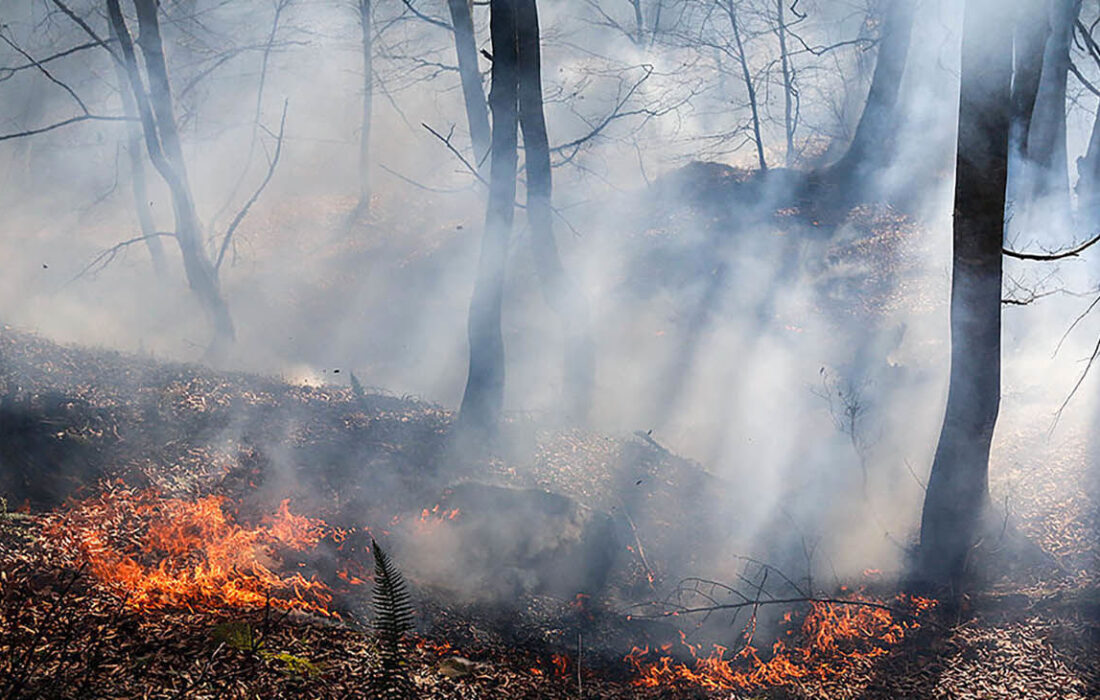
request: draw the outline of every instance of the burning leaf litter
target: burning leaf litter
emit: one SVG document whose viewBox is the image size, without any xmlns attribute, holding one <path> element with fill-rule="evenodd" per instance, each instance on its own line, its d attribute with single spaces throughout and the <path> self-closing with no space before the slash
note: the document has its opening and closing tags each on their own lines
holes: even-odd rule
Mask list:
<svg viewBox="0 0 1100 700">
<path fill-rule="evenodd" d="M 99 581 L 125 599 L 130 607 L 140 610 L 179 608 L 191 610 L 216 610 L 224 608 L 261 608 L 267 605 L 286 610 L 295 609 L 325 616 L 335 615 L 329 606 L 334 596 L 330 587 L 314 576 L 279 573 L 279 563 L 284 553 L 310 550 L 326 539 L 341 543 L 347 532 L 329 526 L 322 520 L 291 513 L 288 500 L 283 500 L 273 514 L 265 515 L 255 527 L 239 522 L 226 496 L 210 495 L 194 499 L 166 497 L 154 490 L 139 491 L 121 486 L 98 496 L 72 502 L 49 517 L 45 532 L 60 550 L 70 552 Z"/>
</svg>

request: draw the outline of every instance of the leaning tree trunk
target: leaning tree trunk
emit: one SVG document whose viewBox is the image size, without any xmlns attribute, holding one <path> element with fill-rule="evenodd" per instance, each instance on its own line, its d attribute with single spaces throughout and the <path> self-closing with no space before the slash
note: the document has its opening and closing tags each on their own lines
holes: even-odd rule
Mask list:
<svg viewBox="0 0 1100 700">
<path fill-rule="evenodd" d="M 165 275 L 167 271 L 163 242 L 157 235 L 148 197 L 145 167 L 142 151 L 142 135 L 137 110 L 132 92 L 128 88 L 129 80 L 125 67 L 115 60 L 114 64 L 124 113 L 129 120 L 126 125 L 127 142 L 126 147 L 130 165 L 132 194 L 141 232 L 150 255 L 155 273 L 159 276 Z M 113 29 L 111 35 L 115 37 Z"/>
<path fill-rule="evenodd" d="M 914 14 L 914 3 L 910 0 L 886 0 L 877 56 L 869 92 L 852 140 L 846 153 L 829 168 L 826 178 L 847 190 L 860 182 L 866 174 L 889 163 L 893 153 L 898 117 L 896 110 L 900 86 L 908 57 Z"/>
<path fill-rule="evenodd" d="M 734 0 L 727 0 L 723 7 L 729 18 L 731 26 L 739 63 L 742 71 L 742 77 L 745 83 L 750 106 L 752 127 L 757 154 L 759 169 L 762 173 L 768 170 L 761 131 L 759 110 L 755 88 L 749 68 L 746 54 L 742 41 L 737 12 Z"/>
<path fill-rule="evenodd" d="M 480 72 L 478 68 L 478 58 L 475 33 L 470 0 L 448 0 L 454 33 L 457 58 L 461 84 L 474 156 L 476 165 L 480 168 L 490 149 L 490 133 L 488 109 L 483 90 Z"/>
<path fill-rule="evenodd" d="M 951 368 L 946 412 L 926 492 L 921 525 L 921 568 L 924 579 L 937 584 L 960 584 L 968 557 L 988 506 L 988 459 L 999 407 L 1002 259 L 1012 76 L 1012 25 L 998 0 L 967 0 L 964 19 L 953 233 L 953 273 L 951 291 Z"/>
<path fill-rule="evenodd" d="M 201 230 L 189 184 L 172 107 L 171 95 L 160 35 L 156 0 L 135 0 L 140 34 L 140 43 L 150 86 L 147 96 L 137 64 L 133 43 L 117 0 L 107 0 L 108 12 L 114 32 L 118 38 L 135 103 L 141 119 L 146 146 L 150 159 L 167 184 L 171 193 L 176 226 L 175 236 L 180 248 L 189 285 L 199 301 L 213 329 L 213 337 L 206 355 L 215 360 L 221 359 L 236 336 L 226 301 L 221 295 L 216 272 L 201 244 Z"/>
<path fill-rule="evenodd" d="M 1067 81 L 1070 63 L 1070 49 L 1075 23 L 1081 9 L 1081 0 L 1053 0 L 1050 6 L 1050 30 L 1043 53 L 1041 74 L 1032 117 L 1029 126 L 1027 145 L 1028 160 L 1035 165 L 1034 195 L 1039 196 L 1053 195 L 1061 199 L 1060 207 L 1065 214 L 1070 209 L 1066 135 L 1066 99 Z"/>
<path fill-rule="evenodd" d="M 522 129 L 526 169 L 527 211 L 532 233 L 532 245 L 537 268 L 548 303 L 560 317 L 565 334 L 564 385 L 564 400 L 566 416 L 570 419 L 583 422 L 587 417 L 591 404 L 595 362 L 587 299 L 579 287 L 567 275 L 562 264 L 553 229 L 551 160 L 542 98 L 540 40 L 536 0 L 517 0 L 516 23 L 518 54 L 518 79 L 519 121 Z"/>
<path fill-rule="evenodd" d="M 371 0 L 359 0 L 358 5 L 361 30 L 361 43 L 363 62 L 363 90 L 360 137 L 358 158 L 359 178 L 359 199 L 358 210 L 365 212 L 369 211 L 371 194 L 370 171 L 370 142 L 373 96 L 373 58 L 371 12 Z"/>
<path fill-rule="evenodd" d="M 492 0 L 490 28 L 493 54 L 492 81 L 489 101 L 493 117 L 492 130 L 490 189 L 481 253 L 468 320 L 469 366 L 467 381 L 460 409 L 460 423 L 463 427 L 490 436 L 497 427 L 502 409 L 505 380 L 505 357 L 501 324 L 504 282 L 509 239 L 513 225 L 517 164 L 517 57 L 513 0 Z"/>
</svg>

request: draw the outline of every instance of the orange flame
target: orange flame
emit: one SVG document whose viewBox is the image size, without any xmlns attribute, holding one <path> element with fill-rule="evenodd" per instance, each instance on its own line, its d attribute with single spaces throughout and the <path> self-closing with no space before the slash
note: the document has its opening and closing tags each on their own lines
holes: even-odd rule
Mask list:
<svg viewBox="0 0 1100 700">
<path fill-rule="evenodd" d="M 164 497 L 154 490 L 136 492 L 122 488 L 103 495 L 71 503 L 67 509 L 54 515 L 46 530 L 59 546 L 76 554 L 98 580 L 126 597 L 128 606 L 141 610 L 176 608 L 210 610 L 227 607 L 254 608 L 270 605 L 282 609 L 296 609 L 331 616 L 332 591 L 324 582 L 297 574 L 277 573 L 280 552 L 309 550 L 328 537 L 340 542 L 347 534 L 318 519 L 292 514 L 285 499 L 274 514 L 264 517 L 257 528 L 238 523 L 228 511 L 225 496 L 210 495 L 193 500 Z"/>
<path fill-rule="evenodd" d="M 641 687 L 694 686 L 709 690 L 742 691 L 785 685 L 801 680 L 827 681 L 845 674 L 859 662 L 887 654 L 889 648 L 901 642 L 907 633 L 920 627 L 916 619 L 934 606 L 936 601 L 922 598 L 899 596 L 898 602 L 912 610 L 912 618 L 900 621 L 886 608 L 835 603 L 812 602 L 799 630 L 798 645 L 790 645 L 782 639 L 775 642 L 770 659 L 762 660 L 751 643 L 727 660 L 727 648 L 715 644 L 711 654 L 698 656 L 699 648 L 681 639 L 695 661 L 691 665 L 678 663 L 668 656 L 669 646 L 653 652 L 648 648 L 635 648 L 625 659 L 635 673 L 634 684 Z M 787 630 L 787 636 L 794 636 L 794 630 Z M 790 622 L 789 612 L 783 619 Z"/>
</svg>

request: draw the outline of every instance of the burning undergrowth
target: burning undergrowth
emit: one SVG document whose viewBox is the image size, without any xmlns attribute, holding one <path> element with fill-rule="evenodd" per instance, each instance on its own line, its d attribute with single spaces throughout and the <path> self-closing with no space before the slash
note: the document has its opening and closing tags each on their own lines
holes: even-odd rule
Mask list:
<svg viewBox="0 0 1100 700">
<path fill-rule="evenodd" d="M 322 542 L 338 547 L 347 539 L 347 531 L 327 525 L 323 520 L 291 513 L 288 499 L 284 499 L 273 513 L 263 515 L 255 525 L 243 521 L 238 506 L 222 495 L 209 495 L 193 499 L 168 497 L 152 489 L 136 490 L 117 484 L 103 494 L 69 503 L 46 519 L 47 542 L 68 556 L 135 609 L 143 611 L 178 608 L 191 610 L 254 609 L 269 606 L 332 616 L 333 588 L 314 573 L 307 576 L 297 571 L 285 573 L 286 568 L 307 568 L 308 557 Z M 345 572 L 344 581 L 352 580 Z"/>
<path fill-rule="evenodd" d="M 921 627 L 921 620 L 936 604 L 935 600 L 901 595 L 886 603 L 858 596 L 827 600 L 789 601 L 809 605 L 804 613 L 787 612 L 783 614 L 779 637 L 771 646 L 770 652 L 763 652 L 754 645 L 755 615 L 746 629 L 744 642 L 738 652 L 716 644 L 709 653 L 682 636 L 680 645 L 691 657 L 691 662 L 676 662 L 671 644 L 659 649 L 635 648 L 625 659 L 635 673 L 634 683 L 641 687 L 683 686 L 725 691 L 749 691 L 807 683 L 828 684 L 842 679 L 884 655 Z"/>
<path fill-rule="evenodd" d="M 412 679 L 422 697 L 617 698 L 691 697 L 765 692 L 776 697 L 821 697 L 812 687 L 845 687 L 836 697 L 906 697 L 950 694 L 919 660 L 930 654 L 957 676 L 971 656 L 943 660 L 915 642 L 946 635 L 923 601 L 895 598 L 885 581 L 856 597 L 813 589 L 772 599 L 748 585 L 746 613 L 759 606 L 759 626 L 741 637 L 727 623 L 692 634 L 691 615 L 627 619 L 632 603 L 657 597 L 681 576 L 721 557 L 705 526 L 724 517 L 702 494 L 732 493 L 727 484 L 664 449 L 648 433 L 620 440 L 573 431 L 548 432 L 514 421 L 508 428 L 526 435 L 511 452 L 486 463 L 441 460 L 449 416 L 439 408 L 393 397 L 357 396 L 339 387 L 302 388 L 259 377 L 226 374 L 59 346 L 5 330 L 0 336 L 5 362 L 0 389 L 31 399 L 8 404 L 35 418 L 16 433 L 27 443 L 52 447 L 29 454 L 23 474 L 53 455 L 80 455 L 92 474 L 112 477 L 61 504 L 23 494 L 11 503 L 28 512 L 0 530 L 0 678 L 29 658 L 28 671 L 8 674 L 46 696 L 53 678 L 72 680 L 74 691 L 57 697 L 141 696 L 148 687 L 166 688 L 162 697 L 367 697 L 375 644 L 363 625 L 372 581 L 368 535 L 375 534 L 411 583 L 419 643 L 408 652 Z M 904 667 L 907 691 L 875 694 L 873 683 Z M 441 582 L 463 592 L 492 593 L 460 604 L 440 593 Z M 734 640 L 727 651 L 709 642 Z M 308 478 L 315 489 L 293 489 Z M 950 636 L 965 651 L 966 639 Z"/>
</svg>

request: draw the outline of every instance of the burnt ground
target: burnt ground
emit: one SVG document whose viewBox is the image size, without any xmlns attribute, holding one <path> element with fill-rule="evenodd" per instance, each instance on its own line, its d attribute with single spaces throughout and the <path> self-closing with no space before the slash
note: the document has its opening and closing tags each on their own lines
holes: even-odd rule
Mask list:
<svg viewBox="0 0 1100 700">
<path fill-rule="evenodd" d="M 367 591 L 350 590 L 335 603 L 343 620 L 259 610 L 133 610 L 48 537 L 44 525 L 63 502 L 126 484 L 182 497 L 221 493 L 239 502 L 243 518 L 289 496 L 296 509 L 343 527 L 370 527 L 402 559 L 405 543 L 414 542 L 423 509 L 463 507 L 466 529 L 454 529 L 441 556 L 471 587 L 406 560 L 418 613 L 418 644 L 409 657 L 420 696 L 444 698 L 689 698 L 709 696 L 699 687 L 638 688 L 619 656 L 633 644 L 659 644 L 675 634 L 669 625 L 625 619 L 622 606 L 651 596 L 709 555 L 699 513 L 721 514 L 722 502 L 705 498 L 724 487 L 697 464 L 675 456 L 644 434 L 614 437 L 540 427 L 526 418 L 511 418 L 490 458 L 456 451 L 449 438 L 451 413 L 415 399 L 357 393 L 345 386 L 300 386 L 257 375 L 223 373 L 107 351 L 62 346 L 6 326 L 0 332 L 3 490 L 10 510 L 0 532 L 0 664 L 8 697 L 370 697 L 369 682 L 377 654 L 365 623 Z M 714 690 L 712 697 L 816 697 L 861 698 L 934 697 L 1099 697 L 1100 597 L 1097 593 L 1095 507 L 1081 471 L 1085 458 L 1052 461 L 1043 472 L 1010 474 L 1019 530 L 1056 557 L 1058 568 L 1019 569 L 966 599 L 953 618 L 935 617 L 882 656 L 862 659 L 828 681 L 797 681 L 744 694 Z M 502 521 L 483 519 L 486 498 L 518 514 L 498 513 L 530 555 L 519 559 L 513 548 L 478 547 Z M 519 524 L 539 513 L 541 527 L 568 522 L 579 534 L 544 543 Z M 246 629 L 263 644 L 246 646 L 225 630 Z M 591 564 L 571 577 L 554 576 L 581 559 Z M 1032 441 L 1034 428 L 1022 427 L 1020 441 Z M 699 546 L 684 552 L 685 531 Z"/>
</svg>

